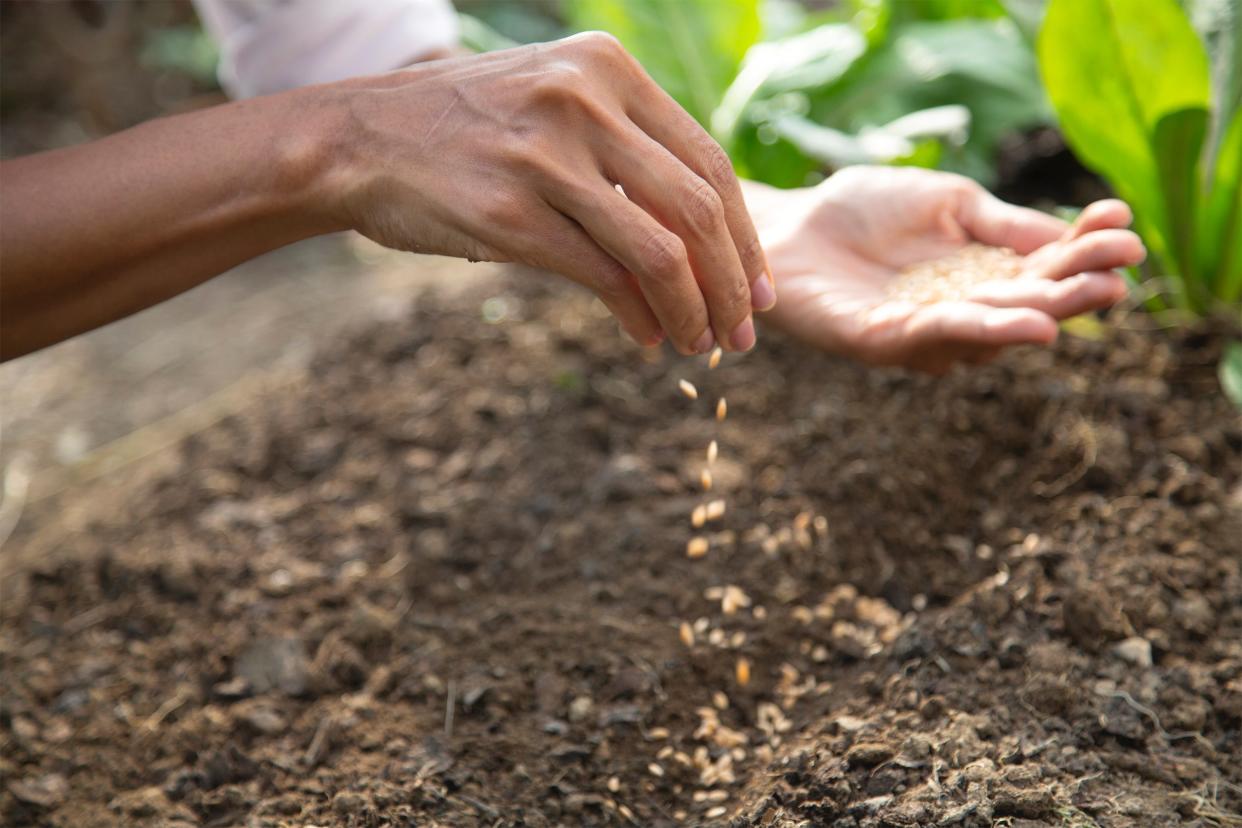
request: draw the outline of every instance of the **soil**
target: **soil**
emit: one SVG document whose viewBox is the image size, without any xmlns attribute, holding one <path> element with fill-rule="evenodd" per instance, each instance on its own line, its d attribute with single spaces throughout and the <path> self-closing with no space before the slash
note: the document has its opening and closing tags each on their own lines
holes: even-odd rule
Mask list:
<svg viewBox="0 0 1242 828">
<path fill-rule="evenodd" d="M 411 319 L 378 325 L 324 352 L 305 379 L 182 442 L 173 474 L 144 459 L 97 485 L 35 504 L 0 558 L 0 821 L 7 825 L 485 826 L 530 825 L 1122 826 L 1242 825 L 1242 420 L 1216 390 L 1220 333 L 1139 331 L 1143 318 L 1113 318 L 1094 340 L 1065 337 L 1055 349 L 1013 351 L 995 364 L 936 379 L 862 368 L 765 334 L 755 354 L 727 357 L 719 368 L 626 344 L 584 294 L 517 274 L 498 288 L 420 303 Z M 706 443 L 719 439 L 712 495 L 729 501 L 704 558 L 685 557 Z M 728 395 L 729 417 L 719 425 L 712 416 L 718 395 Z M 696 402 L 678 392 L 682 376 L 700 389 Z"/>
</svg>

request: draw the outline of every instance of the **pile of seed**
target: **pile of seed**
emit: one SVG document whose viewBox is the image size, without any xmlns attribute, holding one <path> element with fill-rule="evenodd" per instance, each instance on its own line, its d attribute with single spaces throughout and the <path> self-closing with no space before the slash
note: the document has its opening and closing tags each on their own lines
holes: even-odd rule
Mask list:
<svg viewBox="0 0 1242 828">
<path fill-rule="evenodd" d="M 888 298 L 922 304 L 928 304 L 941 301 L 966 299 L 975 287 L 986 282 L 1014 278 L 1021 272 L 1023 259 L 1010 248 L 989 246 L 980 244 L 969 244 L 947 256 L 914 264 L 901 270 L 886 290 Z"/>
</svg>

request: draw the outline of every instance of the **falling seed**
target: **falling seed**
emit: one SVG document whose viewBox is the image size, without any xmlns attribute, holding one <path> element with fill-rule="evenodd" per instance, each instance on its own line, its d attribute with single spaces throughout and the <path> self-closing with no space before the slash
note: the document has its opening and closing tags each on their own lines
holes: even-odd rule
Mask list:
<svg viewBox="0 0 1242 828">
<path fill-rule="evenodd" d="M 705 468 L 701 471 L 700 480 L 701 487 L 705 491 L 709 491 L 712 489 L 713 481 L 712 475 L 709 469 Z"/>
<path fill-rule="evenodd" d="M 712 700 L 715 707 L 720 710 L 724 710 L 728 708 L 729 704 L 729 700 L 726 694 L 721 691 L 715 691 L 712 696 Z"/>
<path fill-rule="evenodd" d="M 708 643 L 715 647 L 723 646 L 725 642 L 725 631 L 719 628 L 712 628 L 708 635 Z"/>
<path fill-rule="evenodd" d="M 744 687 L 748 685 L 751 677 L 751 669 L 749 660 L 743 657 L 737 660 L 735 671 L 735 675 L 738 685 Z"/>
<path fill-rule="evenodd" d="M 648 770 L 650 774 L 658 778 L 664 776 L 664 769 L 658 763 L 653 762 L 648 765 Z"/>
<path fill-rule="evenodd" d="M 647 733 L 647 738 L 651 740 L 663 740 L 669 738 L 670 732 L 666 727 L 656 727 L 651 729 Z"/>
<path fill-rule="evenodd" d="M 711 521 L 719 519 L 725 514 L 726 508 L 726 502 L 721 498 L 708 502 L 704 508 L 705 516 L 705 520 Z"/>
<path fill-rule="evenodd" d="M 825 516 L 821 515 L 817 515 L 813 520 L 813 526 L 816 532 L 822 536 L 827 534 L 828 527 L 828 522 Z"/>
<path fill-rule="evenodd" d="M 661 760 L 665 760 L 672 756 L 675 750 L 671 745 L 665 745 L 657 754 L 657 759 Z"/>
<path fill-rule="evenodd" d="M 746 633 L 743 631 L 735 631 L 730 637 L 729 643 L 730 647 L 737 649 L 743 646 L 746 641 Z"/>
<path fill-rule="evenodd" d="M 687 543 L 686 552 L 687 557 L 694 559 L 702 557 L 706 555 L 709 549 L 709 541 L 704 537 L 696 536 Z"/>
<path fill-rule="evenodd" d="M 607 780 L 607 787 L 609 791 L 615 793 L 619 791 L 621 786 L 620 779 L 614 775 Z"/>
<path fill-rule="evenodd" d="M 700 504 L 694 508 L 691 514 L 691 523 L 694 528 L 698 528 L 702 527 L 708 518 L 707 513 L 708 511 L 705 505 Z"/>
<path fill-rule="evenodd" d="M 617 808 L 618 812 L 627 820 L 632 822 L 635 820 L 635 816 L 632 810 L 627 806 L 621 803 Z"/>
<path fill-rule="evenodd" d="M 718 444 L 716 440 L 712 440 L 709 444 L 706 453 L 707 462 L 710 464 L 715 462 L 718 456 Z"/>
<path fill-rule="evenodd" d="M 793 526 L 796 531 L 806 531 L 810 525 L 812 520 L 812 513 L 805 511 L 796 514 L 793 522 Z"/>
<path fill-rule="evenodd" d="M 698 398 L 698 393 L 696 387 L 688 381 L 684 379 L 680 379 L 678 383 L 680 389 L 684 395 L 690 399 L 694 400 Z"/>
<path fill-rule="evenodd" d="M 719 365 L 723 355 L 723 351 L 721 347 L 716 347 L 712 352 L 709 358 L 708 365 L 709 369 L 714 369 Z"/>
<path fill-rule="evenodd" d="M 680 625 L 679 630 L 679 635 L 682 642 L 686 647 L 693 647 L 695 642 L 695 635 L 692 626 L 687 622 L 683 621 Z"/>
<path fill-rule="evenodd" d="M 716 408 L 716 419 L 719 421 L 723 421 L 727 414 L 727 403 L 725 398 L 721 397 L 718 402 Z"/>
</svg>

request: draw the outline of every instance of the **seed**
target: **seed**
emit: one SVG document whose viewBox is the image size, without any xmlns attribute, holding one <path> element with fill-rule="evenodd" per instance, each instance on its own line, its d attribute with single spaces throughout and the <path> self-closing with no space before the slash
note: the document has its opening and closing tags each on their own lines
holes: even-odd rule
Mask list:
<svg viewBox="0 0 1242 828">
<path fill-rule="evenodd" d="M 688 381 L 684 379 L 680 379 L 678 383 L 680 389 L 684 395 L 693 400 L 698 399 L 698 393 L 696 387 Z"/>
<path fill-rule="evenodd" d="M 680 625 L 679 630 L 679 635 L 682 642 L 686 647 L 693 647 L 695 642 L 695 635 L 692 626 L 687 622 L 683 621 Z"/>
<path fill-rule="evenodd" d="M 708 510 L 707 506 L 700 504 L 693 509 L 691 516 L 691 523 L 694 528 L 701 528 L 708 519 Z"/>
<path fill-rule="evenodd" d="M 705 817 L 709 819 L 715 819 L 724 816 L 727 812 L 727 806 L 718 806 L 713 808 L 712 808 L 705 812 Z"/>
<path fill-rule="evenodd" d="M 722 646 L 725 642 L 725 631 L 719 628 L 712 628 L 708 635 L 708 643 L 714 646 Z"/>
<path fill-rule="evenodd" d="M 664 727 L 655 727 L 648 731 L 647 736 L 648 740 L 663 740 L 668 738 L 670 734 L 669 730 Z"/>
<path fill-rule="evenodd" d="M 828 527 L 828 522 L 825 516 L 821 515 L 817 515 L 813 520 L 813 525 L 816 532 L 822 536 L 827 534 Z"/>
<path fill-rule="evenodd" d="M 734 632 L 730 637 L 729 644 L 732 648 L 736 649 L 741 647 L 745 644 L 746 638 L 746 632 L 738 630 Z"/>
<path fill-rule="evenodd" d="M 715 462 L 718 456 L 718 444 L 716 440 L 712 440 L 709 444 L 706 453 L 707 462 L 710 464 Z"/>
<path fill-rule="evenodd" d="M 657 759 L 664 760 L 672 756 L 675 750 L 671 745 L 665 745 L 657 754 Z"/>
<path fill-rule="evenodd" d="M 619 791 L 621 786 L 620 779 L 614 775 L 607 780 L 607 787 L 609 791 L 615 793 Z"/>
<path fill-rule="evenodd" d="M 709 502 L 704 508 L 705 516 L 705 520 L 717 520 L 725 514 L 726 508 L 726 502 L 722 499 L 718 499 Z"/>
<path fill-rule="evenodd" d="M 716 419 L 719 421 L 723 421 L 727 414 L 727 404 L 726 399 L 723 397 L 719 399 L 716 408 Z"/>
<path fill-rule="evenodd" d="M 713 694 L 712 699 L 714 706 L 720 710 L 724 710 L 728 708 L 729 704 L 729 700 L 726 694 L 721 691 L 715 691 Z"/>
<path fill-rule="evenodd" d="M 748 685 L 751 677 L 751 669 L 749 660 L 745 658 L 739 658 L 736 663 L 735 676 L 738 684 L 743 687 Z"/>
<path fill-rule="evenodd" d="M 812 520 L 812 515 L 810 512 L 804 511 L 797 514 L 794 519 L 793 526 L 796 531 L 806 531 L 810 525 Z"/>
<path fill-rule="evenodd" d="M 627 805 L 621 804 L 617 807 L 618 812 L 627 820 L 631 822 L 635 822 L 635 816 L 632 810 Z"/>
<path fill-rule="evenodd" d="M 713 481 L 712 475 L 709 469 L 705 468 L 701 471 L 700 480 L 703 491 L 709 491 L 712 489 Z"/>
<path fill-rule="evenodd" d="M 696 536 L 687 543 L 686 556 L 693 559 L 702 557 L 706 555 L 709 549 L 709 541 L 704 537 Z"/>
<path fill-rule="evenodd" d="M 653 776 L 660 777 L 664 777 L 664 770 L 658 763 L 653 762 L 648 765 L 648 770 Z"/>
<path fill-rule="evenodd" d="M 709 369 L 715 369 L 719 365 L 723 355 L 723 351 L 721 347 L 716 347 L 712 352 L 709 358 L 708 365 Z"/>
</svg>

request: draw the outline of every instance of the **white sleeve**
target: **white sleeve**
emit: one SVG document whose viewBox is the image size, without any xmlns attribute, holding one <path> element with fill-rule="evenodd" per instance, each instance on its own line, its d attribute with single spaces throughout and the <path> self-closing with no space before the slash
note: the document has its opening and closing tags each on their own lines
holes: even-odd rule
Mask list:
<svg viewBox="0 0 1242 828">
<path fill-rule="evenodd" d="M 431 52 L 456 46 L 458 35 L 457 17 L 449 0 L 215 0 L 194 0 L 202 23 L 220 46 L 219 81 L 229 94 L 239 98 L 267 94 L 300 86 L 389 71 L 404 66 Z"/>
</svg>

